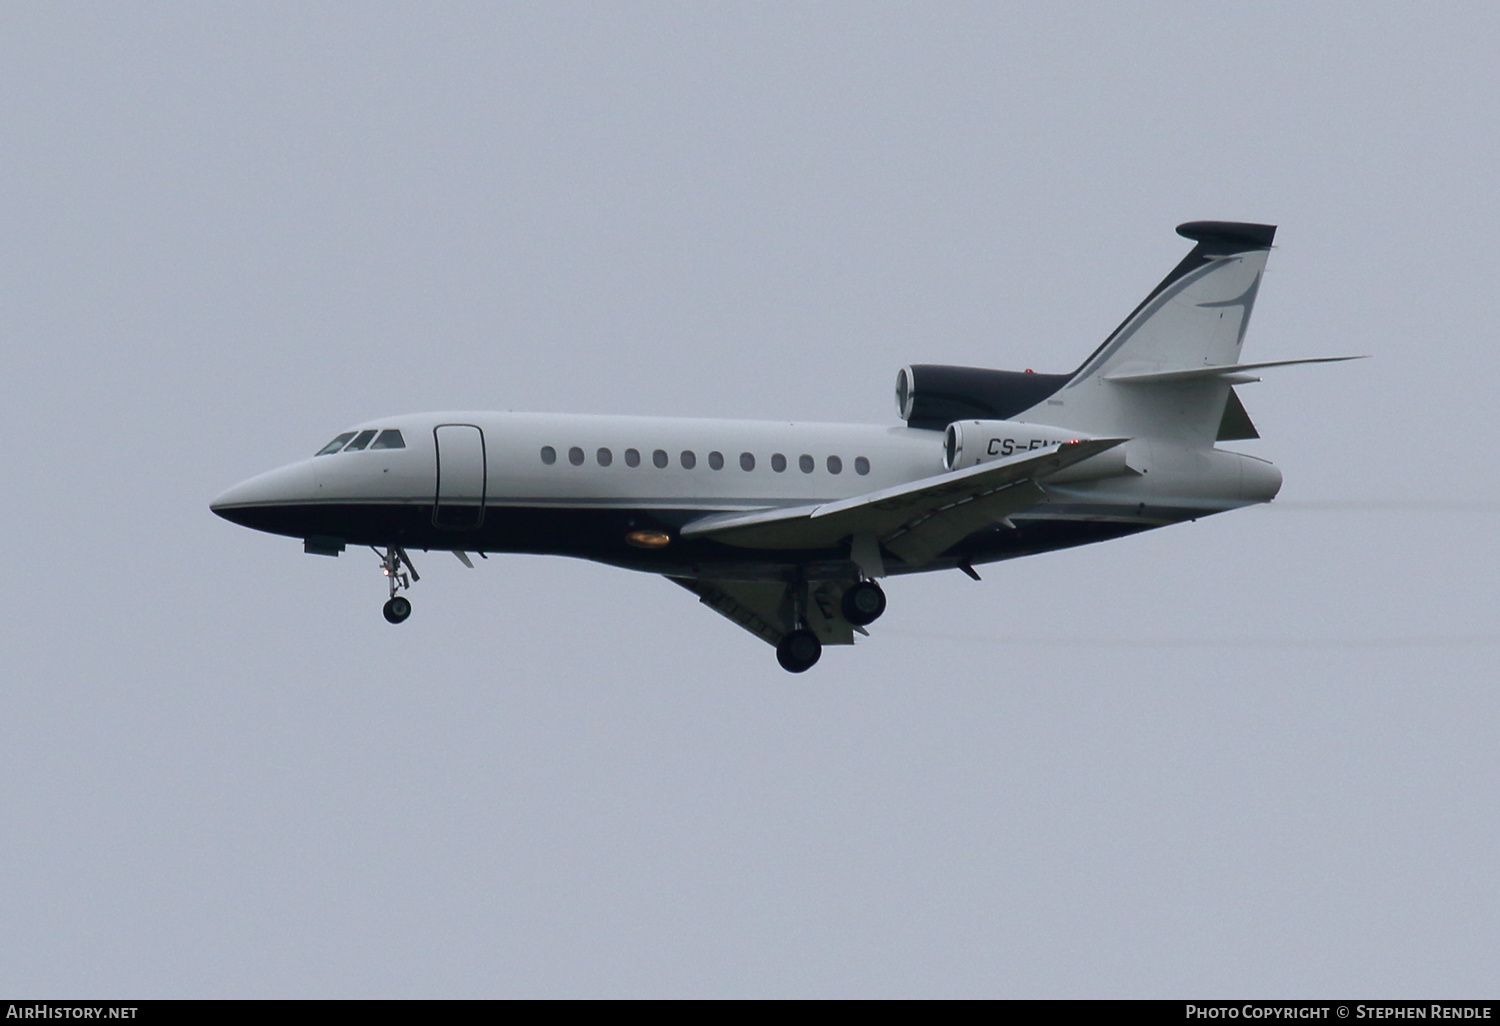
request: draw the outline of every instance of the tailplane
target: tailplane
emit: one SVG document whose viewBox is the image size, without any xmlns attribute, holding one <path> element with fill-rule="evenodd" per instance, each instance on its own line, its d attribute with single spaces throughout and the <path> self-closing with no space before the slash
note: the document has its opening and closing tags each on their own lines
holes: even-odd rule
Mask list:
<svg viewBox="0 0 1500 1026">
<path fill-rule="evenodd" d="M 1211 446 L 1220 435 L 1232 384 L 1252 379 L 1237 362 L 1276 228 L 1272 225 L 1202 221 L 1179 225 L 1177 233 L 1196 242 L 1193 249 L 1058 390 L 1017 419 L 1070 427 L 1086 432 L 1168 439 L 1192 446 Z"/>
<path fill-rule="evenodd" d="M 1293 364 L 1333 362 L 1358 356 L 1240 363 L 1240 353 L 1276 229 L 1273 225 L 1199 220 L 1178 226 L 1177 233 L 1196 242 L 1191 251 L 1073 374 L 1041 374 L 924 364 L 906 366 L 897 375 L 896 398 L 901 417 L 912 428 L 942 430 L 958 420 L 1017 421 L 1050 426 L 1091 436 L 1151 439 L 1191 449 L 1211 448 L 1215 442 L 1259 437 L 1232 386 L 1258 380 L 1256 370 Z"/>
</svg>

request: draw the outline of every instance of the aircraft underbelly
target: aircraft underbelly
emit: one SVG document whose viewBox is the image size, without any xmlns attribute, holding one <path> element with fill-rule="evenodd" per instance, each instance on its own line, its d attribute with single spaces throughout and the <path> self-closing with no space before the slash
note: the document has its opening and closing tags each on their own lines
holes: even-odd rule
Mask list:
<svg viewBox="0 0 1500 1026">
<path fill-rule="evenodd" d="M 319 537 L 340 539 L 350 546 L 400 545 L 412 551 L 457 549 L 472 552 L 567 555 L 643 571 L 678 576 L 752 580 L 781 577 L 797 566 L 816 576 L 840 577 L 852 574 L 847 544 L 840 543 L 816 550 L 766 550 L 727 545 L 713 540 L 674 537 L 677 527 L 702 515 L 702 510 L 681 509 L 485 507 L 483 523 L 464 529 L 435 526 L 433 502 L 306 503 L 283 506 L 260 506 L 225 512 L 229 518 L 248 527 L 299 538 Z M 1196 515 L 1204 511 L 1117 507 L 1084 510 L 1074 505 L 1055 516 L 1043 514 L 1015 518 L 1013 528 L 998 524 L 974 532 L 931 562 L 916 567 L 891 558 L 887 570 L 894 575 L 967 562 L 977 564 L 1107 540 Z M 625 539 L 637 530 L 660 531 L 673 539 L 660 549 L 637 548 Z"/>
</svg>

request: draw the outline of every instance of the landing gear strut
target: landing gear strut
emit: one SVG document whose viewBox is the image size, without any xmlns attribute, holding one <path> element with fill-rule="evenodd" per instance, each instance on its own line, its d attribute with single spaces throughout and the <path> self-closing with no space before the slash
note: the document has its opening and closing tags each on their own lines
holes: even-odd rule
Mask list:
<svg viewBox="0 0 1500 1026">
<path fill-rule="evenodd" d="M 380 566 L 389 583 L 390 596 L 382 609 L 385 619 L 392 624 L 398 624 L 406 620 L 411 614 L 412 606 L 408 599 L 397 594 L 399 590 L 405 589 L 420 578 L 404 549 L 397 546 L 389 546 L 382 555 L 379 549 L 374 550 L 381 558 Z"/>
<path fill-rule="evenodd" d="M 808 626 L 807 607 L 810 598 L 808 584 L 800 573 L 791 586 L 792 618 L 795 628 L 784 635 L 777 645 L 777 658 L 780 665 L 790 673 L 803 673 L 817 663 L 821 655 L 822 642 Z"/>
</svg>

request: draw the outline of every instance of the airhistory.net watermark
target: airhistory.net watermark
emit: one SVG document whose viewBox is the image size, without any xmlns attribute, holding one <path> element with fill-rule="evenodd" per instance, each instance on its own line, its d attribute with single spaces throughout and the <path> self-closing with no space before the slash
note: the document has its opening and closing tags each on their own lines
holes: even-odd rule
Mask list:
<svg viewBox="0 0 1500 1026">
<path fill-rule="evenodd" d="M 8 1004 L 5 1015 L 6 1019 L 134 1019 L 139 1006 L 127 1006 L 115 1005 L 93 1006 L 34 1002 L 22 1004 Z"/>
</svg>

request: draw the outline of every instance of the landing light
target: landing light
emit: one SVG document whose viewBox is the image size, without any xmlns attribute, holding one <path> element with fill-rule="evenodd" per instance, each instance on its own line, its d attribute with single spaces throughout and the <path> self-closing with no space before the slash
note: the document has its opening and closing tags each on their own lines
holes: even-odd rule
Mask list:
<svg viewBox="0 0 1500 1026">
<path fill-rule="evenodd" d="M 659 531 L 635 530 L 626 534 L 625 539 L 632 546 L 649 549 L 655 549 L 664 547 L 670 543 L 670 536 Z"/>
</svg>

